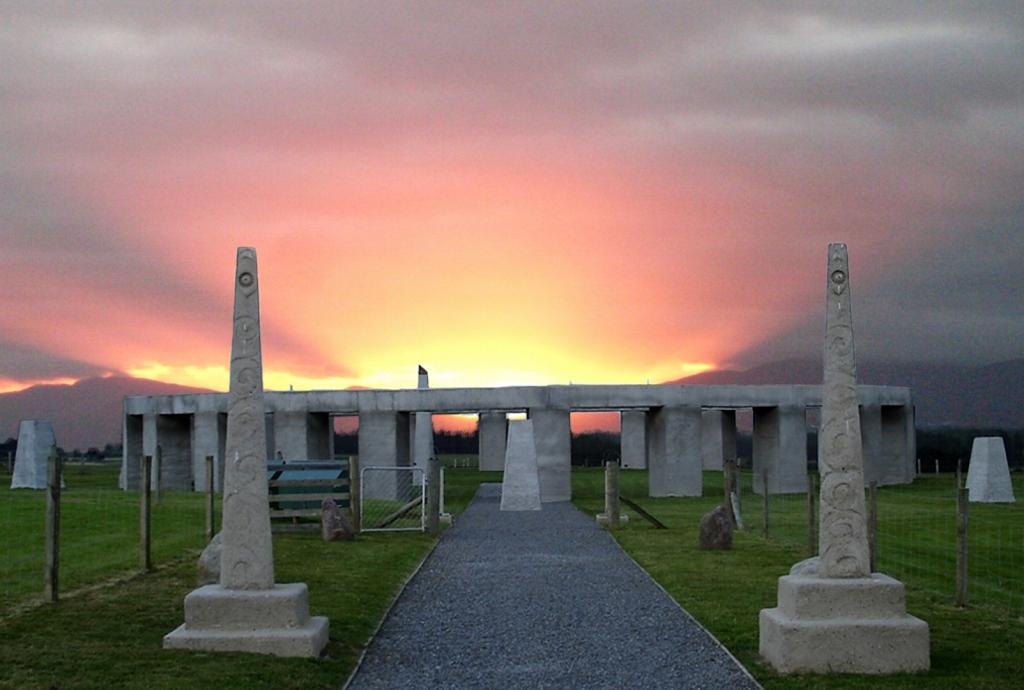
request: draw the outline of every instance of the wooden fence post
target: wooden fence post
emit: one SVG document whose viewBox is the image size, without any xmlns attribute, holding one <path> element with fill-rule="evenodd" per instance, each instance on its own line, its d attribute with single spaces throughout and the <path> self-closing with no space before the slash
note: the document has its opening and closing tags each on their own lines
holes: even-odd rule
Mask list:
<svg viewBox="0 0 1024 690">
<path fill-rule="evenodd" d="M 214 456 L 208 454 L 205 459 L 206 469 L 206 532 L 207 542 L 212 541 L 216 533 L 215 518 L 215 497 Z"/>
<path fill-rule="evenodd" d="M 619 466 L 617 461 L 609 461 L 605 463 L 605 513 L 608 529 L 614 529 L 620 527 L 619 492 Z"/>
<path fill-rule="evenodd" d="M 872 573 L 876 571 L 877 567 L 877 552 L 878 548 L 877 535 L 877 522 L 878 518 L 877 497 L 877 482 L 873 480 L 869 483 L 868 492 L 868 513 L 867 520 L 869 551 L 869 568 Z"/>
<path fill-rule="evenodd" d="M 968 599 L 968 512 L 969 490 L 965 488 L 958 488 L 957 495 L 957 523 L 956 580 L 956 591 L 955 602 L 958 607 L 966 607 Z"/>
<path fill-rule="evenodd" d="M 154 463 L 152 471 L 155 479 L 155 488 L 153 498 L 155 504 L 160 506 L 161 500 L 161 489 L 162 467 L 162 449 L 160 445 L 157 445 L 155 452 Z"/>
<path fill-rule="evenodd" d="M 738 529 L 744 530 L 744 523 L 742 515 L 742 474 L 740 471 L 741 466 L 739 456 L 737 460 L 736 472 L 734 478 L 734 489 L 732 495 L 732 507 L 733 513 Z"/>
<path fill-rule="evenodd" d="M 142 465 L 140 475 L 140 568 L 143 573 L 151 572 L 152 567 L 150 546 L 151 526 L 150 522 L 151 516 L 151 490 L 152 456 L 145 455 L 142 459 Z"/>
<path fill-rule="evenodd" d="M 808 474 L 807 507 L 807 523 L 808 555 L 811 557 L 818 555 L 818 521 L 817 510 L 818 506 L 817 487 L 817 475 L 813 474 Z"/>
<path fill-rule="evenodd" d="M 767 539 L 769 535 L 769 495 L 768 472 L 765 468 L 762 472 L 762 486 L 763 490 L 762 499 L 762 536 Z"/>
<path fill-rule="evenodd" d="M 349 505 L 351 520 L 354 530 L 358 534 L 361 530 L 361 481 L 358 457 L 354 456 L 349 456 Z"/>
<path fill-rule="evenodd" d="M 426 512 L 426 528 L 429 535 L 436 536 L 440 531 L 440 461 L 432 455 L 427 461 Z"/>
<path fill-rule="evenodd" d="M 56 446 L 53 446 L 48 457 L 45 531 L 44 600 L 55 603 L 59 597 L 59 540 L 62 462 L 56 451 Z"/>
<path fill-rule="evenodd" d="M 724 502 L 727 515 L 733 527 L 737 527 L 737 522 L 732 503 L 732 494 L 735 489 L 736 477 L 736 467 L 735 460 L 731 459 L 726 459 L 723 463 L 723 478 Z"/>
</svg>

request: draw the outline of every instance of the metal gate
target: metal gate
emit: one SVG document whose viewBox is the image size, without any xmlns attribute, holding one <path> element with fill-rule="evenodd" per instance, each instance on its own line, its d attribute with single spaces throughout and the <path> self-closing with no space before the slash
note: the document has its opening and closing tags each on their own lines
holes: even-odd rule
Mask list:
<svg viewBox="0 0 1024 690">
<path fill-rule="evenodd" d="M 424 472 L 421 468 L 412 466 L 369 466 L 360 469 L 361 491 L 360 509 L 361 530 L 365 532 L 384 531 L 421 531 L 425 529 Z"/>
</svg>

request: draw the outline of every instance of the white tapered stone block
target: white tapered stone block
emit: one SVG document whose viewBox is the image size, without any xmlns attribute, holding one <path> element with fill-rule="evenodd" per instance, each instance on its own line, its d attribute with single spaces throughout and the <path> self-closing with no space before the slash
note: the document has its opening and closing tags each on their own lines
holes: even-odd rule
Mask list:
<svg viewBox="0 0 1024 690">
<path fill-rule="evenodd" d="M 521 420 L 508 422 L 508 437 L 506 447 L 506 458 L 502 486 L 502 494 L 500 506 L 501 511 L 542 510 L 539 475 L 532 420 Z"/>
<path fill-rule="evenodd" d="M 1002 437 L 981 437 L 974 438 L 967 478 L 970 502 L 1008 503 L 1015 502 L 1005 449 Z"/>
<path fill-rule="evenodd" d="M 52 447 L 55 443 L 54 431 L 50 422 L 45 420 L 22 420 L 19 425 L 18 442 L 10 488 L 46 489 L 47 485 L 48 458 Z"/>
</svg>

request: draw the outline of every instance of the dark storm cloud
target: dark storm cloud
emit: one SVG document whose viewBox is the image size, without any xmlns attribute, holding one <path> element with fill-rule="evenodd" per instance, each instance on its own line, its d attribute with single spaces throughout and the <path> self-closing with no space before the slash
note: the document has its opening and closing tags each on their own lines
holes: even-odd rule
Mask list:
<svg viewBox="0 0 1024 690">
<path fill-rule="evenodd" d="M 824 256 L 824 238 L 849 240 L 854 264 L 862 354 L 881 357 L 974 360 L 1013 356 L 1024 330 L 1018 260 L 1024 253 L 1020 196 L 1024 181 L 1024 15 L 1018 2 L 994 3 L 508 3 L 23 3 L 0 5 L 0 206 L 4 209 L 6 261 L 57 267 L 53 280 L 90 273 L 101 291 L 133 291 L 154 307 L 170 289 L 193 318 L 214 325 L 228 307 L 131 239 L 132 228 L 114 227 L 86 201 L 91 186 L 142 163 L 163 186 L 194 169 L 218 171 L 222 162 L 258 149 L 274 160 L 295 149 L 374 152 L 386 146 L 492 159 L 609 156 L 639 179 L 658 180 L 643 195 L 652 206 L 679 193 L 670 187 L 682 169 L 706 169 L 726 206 L 745 214 L 737 233 L 771 235 L 772 257 L 761 249 L 740 271 L 754 274 L 788 251 L 798 257 Z M 782 331 L 738 358 L 747 361 L 788 353 L 810 354 L 819 348 L 817 307 L 805 307 Z M 813 300 L 821 283 L 817 259 L 798 260 Z M 723 229 L 721 254 L 739 251 Z"/>
<path fill-rule="evenodd" d="M 101 366 L 64 357 L 36 349 L 9 342 L 0 342 L 0 380 L 23 381 L 49 380 L 67 377 L 78 378 L 101 375 L 110 372 Z"/>
</svg>

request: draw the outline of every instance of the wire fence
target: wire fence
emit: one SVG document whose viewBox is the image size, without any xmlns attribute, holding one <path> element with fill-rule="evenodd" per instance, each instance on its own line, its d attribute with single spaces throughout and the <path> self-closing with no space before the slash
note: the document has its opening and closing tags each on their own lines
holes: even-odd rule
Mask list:
<svg viewBox="0 0 1024 690">
<path fill-rule="evenodd" d="M 899 579 L 910 588 L 958 603 L 958 553 L 963 549 L 966 557 L 965 605 L 989 610 L 998 615 L 1024 619 L 1024 502 L 1024 476 L 1017 474 L 1012 479 L 1017 503 L 967 503 L 966 534 L 958 541 L 957 475 L 952 472 L 918 476 L 912 484 L 878 487 L 875 502 L 875 570 Z M 809 513 L 807 494 L 768 495 L 767 503 L 750 489 L 750 473 L 742 473 L 743 491 L 743 515 L 747 531 L 762 532 L 767 538 L 798 545 L 809 555 L 815 554 L 813 531 L 818 515 Z M 870 491 L 868 505 L 871 512 Z"/>
<path fill-rule="evenodd" d="M 361 529 L 366 532 L 379 531 L 424 530 L 424 473 L 421 468 L 410 466 L 361 467 Z"/>
<path fill-rule="evenodd" d="M 61 595 L 138 572 L 141 568 L 140 494 L 138 490 L 124 491 L 118 488 L 119 459 L 97 460 L 67 459 L 63 465 L 63 487 L 60 494 L 60 504 L 57 594 Z M 0 471 L 0 541 L 0 615 L 43 599 L 44 572 L 47 568 L 45 531 L 47 494 L 46 489 L 10 489 L 10 475 L 5 466 Z M 156 566 L 198 553 L 206 543 L 206 496 L 203 492 L 180 491 L 162 491 L 151 496 L 150 563 Z M 220 515 L 220 499 L 216 497 L 213 515 Z"/>
</svg>

